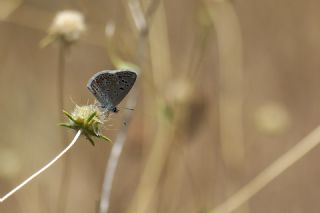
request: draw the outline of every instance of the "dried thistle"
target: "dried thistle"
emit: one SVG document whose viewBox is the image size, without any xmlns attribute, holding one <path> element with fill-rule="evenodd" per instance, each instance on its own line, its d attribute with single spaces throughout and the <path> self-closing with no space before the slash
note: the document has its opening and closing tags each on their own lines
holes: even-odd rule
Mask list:
<svg viewBox="0 0 320 213">
<path fill-rule="evenodd" d="M 71 114 L 65 111 L 62 112 L 68 117 L 69 121 L 68 123 L 62 123 L 59 125 L 78 131 L 78 130 L 82 130 L 82 132 L 94 147 L 95 143 L 92 137 L 96 137 L 102 139 L 106 141 L 111 141 L 110 139 L 100 133 L 100 128 L 101 126 L 104 122 L 106 118 L 108 112 L 105 112 L 100 109 L 97 105 L 90 105 L 80 106 L 76 105 L 75 109 Z"/>
<path fill-rule="evenodd" d="M 49 26 L 48 34 L 40 43 L 41 47 L 44 47 L 53 42 L 57 40 L 60 40 L 68 44 L 70 44 L 78 40 L 83 32 L 86 30 L 86 26 L 84 22 L 84 17 L 80 12 L 71 10 L 64 10 L 66 11 L 61 11 L 57 13 L 50 27 Z"/>
</svg>

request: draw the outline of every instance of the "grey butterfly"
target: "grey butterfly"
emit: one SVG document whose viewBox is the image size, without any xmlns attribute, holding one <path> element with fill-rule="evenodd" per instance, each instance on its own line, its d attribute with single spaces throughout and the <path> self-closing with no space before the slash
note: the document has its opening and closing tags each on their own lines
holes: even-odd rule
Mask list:
<svg viewBox="0 0 320 213">
<path fill-rule="evenodd" d="M 93 75 L 89 80 L 87 86 L 89 90 L 96 98 L 100 103 L 102 108 L 106 109 L 113 112 L 118 112 L 117 106 L 129 92 L 136 81 L 137 75 L 135 72 L 128 70 L 104 70 L 106 71 L 101 71 Z"/>
</svg>

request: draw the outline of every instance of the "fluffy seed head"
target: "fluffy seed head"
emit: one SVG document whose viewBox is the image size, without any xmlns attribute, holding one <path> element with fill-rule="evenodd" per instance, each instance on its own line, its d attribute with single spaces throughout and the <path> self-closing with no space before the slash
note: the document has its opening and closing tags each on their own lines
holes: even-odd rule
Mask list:
<svg viewBox="0 0 320 213">
<path fill-rule="evenodd" d="M 71 10 L 66 10 L 57 13 L 51 25 L 49 30 L 49 34 L 55 36 L 60 36 L 68 42 L 72 42 L 77 40 L 79 39 L 81 34 L 85 31 L 86 27 L 84 21 L 84 17 L 80 12 Z"/>
</svg>

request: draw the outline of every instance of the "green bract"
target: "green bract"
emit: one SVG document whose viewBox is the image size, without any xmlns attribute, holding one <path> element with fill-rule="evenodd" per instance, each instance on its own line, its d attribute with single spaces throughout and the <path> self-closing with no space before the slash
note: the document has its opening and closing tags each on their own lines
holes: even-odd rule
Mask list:
<svg viewBox="0 0 320 213">
<path fill-rule="evenodd" d="M 101 111 L 99 107 L 95 105 L 91 105 L 79 106 L 76 105 L 76 107 L 73 113 L 71 114 L 65 111 L 62 112 L 68 117 L 69 121 L 68 123 L 62 123 L 59 125 L 69 128 L 73 129 L 77 131 L 82 129 L 82 132 L 91 143 L 92 145 L 96 145 L 95 144 L 93 140 L 92 137 L 96 137 L 102 139 L 106 141 L 111 141 L 110 139 L 100 133 L 100 127 L 103 123 L 105 119 L 105 112 Z"/>
</svg>

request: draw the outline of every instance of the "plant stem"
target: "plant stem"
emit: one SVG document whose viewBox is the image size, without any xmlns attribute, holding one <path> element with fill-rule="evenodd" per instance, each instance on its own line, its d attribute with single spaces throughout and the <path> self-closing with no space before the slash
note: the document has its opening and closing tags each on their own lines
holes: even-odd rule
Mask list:
<svg viewBox="0 0 320 213">
<path fill-rule="evenodd" d="M 219 112 L 220 132 L 222 155 L 226 167 L 231 171 L 241 171 L 244 164 L 245 156 L 243 133 L 243 89 L 244 85 L 243 74 L 243 61 L 242 40 L 241 29 L 236 11 L 232 2 L 228 0 L 224 1 L 213 1 L 207 0 L 206 2 L 207 8 L 215 29 L 217 37 L 219 60 L 220 65 L 219 70 Z"/>
<path fill-rule="evenodd" d="M 151 202 L 155 200 L 154 198 L 157 188 L 157 184 L 159 181 L 173 141 L 175 136 L 176 126 L 165 117 L 163 113 L 163 101 L 161 97 L 161 93 L 156 92 L 164 88 L 163 87 L 168 83 L 168 79 L 171 79 L 172 71 L 169 43 L 166 12 L 163 1 L 160 1 L 158 7 L 153 16 L 152 25 L 149 26 L 149 34 L 148 34 L 151 65 L 149 72 L 152 70 L 152 80 L 154 83 L 154 88 L 157 90 L 148 91 L 149 94 L 145 97 L 147 109 L 157 114 L 156 121 L 152 120 L 152 122 L 147 116 L 144 122 L 146 127 L 155 122 L 157 125 L 157 129 L 153 141 L 151 149 L 147 156 L 145 165 L 137 187 L 133 197 L 128 207 L 126 212 L 131 213 L 135 212 L 144 213 L 156 212 L 156 210 L 149 208 Z M 145 77 L 145 81 L 150 80 Z M 150 106 L 151 103 L 155 105 Z M 149 74 L 146 73 L 145 76 Z"/>
<path fill-rule="evenodd" d="M 129 124 L 131 120 L 132 116 L 132 111 L 126 111 L 124 118 L 124 123 L 127 124 L 123 126 L 118 134 L 110 154 L 105 172 L 100 201 L 99 209 L 99 213 L 107 213 L 109 209 L 110 204 L 110 200 L 113 180 L 120 156 L 121 156 L 122 150 L 125 143 Z M 159 1 L 157 0 L 153 0 L 150 4 L 147 11 L 147 15 L 144 15 L 139 0 L 129 0 L 128 2 L 129 10 L 134 21 L 137 30 L 139 34 L 139 41 L 137 53 L 136 57 L 141 68 L 145 63 L 145 57 L 146 41 L 148 33 L 149 28 L 148 23 L 149 18 L 153 15 L 153 12 L 157 9 Z M 133 89 L 129 98 L 127 102 L 127 108 L 135 108 L 138 96 L 137 89 Z M 108 45 L 109 51 L 109 56 L 115 58 L 119 59 L 112 50 L 112 45 Z M 117 63 L 114 64 L 118 69 Z"/>
<path fill-rule="evenodd" d="M 219 95 L 218 99 L 219 107 L 219 133 L 221 148 L 221 152 L 224 165 L 228 174 L 226 179 L 225 192 L 227 195 L 233 192 L 240 186 L 240 181 L 244 176 L 245 157 L 244 134 L 243 112 L 244 108 L 244 82 L 242 37 L 241 28 L 236 10 L 231 0 L 217 1 L 206 0 L 209 16 L 210 17 L 216 32 L 219 60 Z M 239 211 L 239 213 L 246 213 L 250 212 L 250 206 L 244 205 Z"/>
<path fill-rule="evenodd" d="M 60 43 L 60 46 L 58 58 L 58 86 L 57 84 L 58 90 L 58 111 L 59 115 L 61 115 L 60 119 L 62 120 L 63 118 L 62 112 L 64 108 L 64 99 L 65 77 L 65 55 L 67 46 L 66 42 L 62 40 Z M 68 187 L 70 180 L 70 156 L 67 155 L 64 162 L 62 166 L 62 175 L 60 187 L 58 195 L 58 202 L 57 209 L 58 207 L 58 212 L 63 213 L 65 212 L 66 202 L 67 204 L 68 192 Z M 62 145 L 64 145 L 64 141 L 67 141 L 67 135 L 65 131 L 61 127 L 61 141 Z"/>
<path fill-rule="evenodd" d="M 78 139 L 81 134 L 81 130 L 79 130 L 75 136 L 70 144 L 61 152 L 52 160 L 47 164 L 24 181 L 9 192 L 7 194 L 0 198 L 0 202 L 2 202 L 4 201 L 20 189 L 32 180 L 43 172 L 47 169 L 53 164 L 61 157 L 76 143 Z"/>
<path fill-rule="evenodd" d="M 63 119 L 63 114 L 61 114 L 64 108 L 64 88 L 65 66 L 65 51 L 66 45 L 64 41 L 61 41 L 59 44 L 58 63 L 58 80 L 57 84 L 58 92 L 58 114 L 60 117 L 59 121 L 60 120 Z M 61 131 L 62 143 L 64 140 L 64 133 L 65 133 L 64 129 L 61 129 Z"/>
<path fill-rule="evenodd" d="M 100 200 L 99 213 L 107 213 L 110 205 L 110 198 L 112 187 L 113 180 L 118 163 L 120 157 L 123 149 L 126 139 L 128 127 L 132 117 L 132 112 L 131 110 L 127 110 L 124 116 L 124 120 L 125 124 L 121 129 L 117 136 L 114 144 L 112 147 L 111 153 L 109 157 L 105 172 L 102 189 L 101 196 Z M 136 105 L 137 98 L 137 94 L 135 91 L 131 91 L 134 92 L 129 98 L 128 102 L 127 103 L 127 108 L 134 108 Z"/>
<path fill-rule="evenodd" d="M 320 144 L 320 126 L 319 126 L 305 137 L 297 144 L 275 161 L 265 169 L 252 180 L 229 198 L 224 202 L 209 212 L 212 213 L 227 213 L 231 212 L 235 210 L 245 203 L 277 177 L 283 173 L 287 169 L 303 157 L 309 152 L 313 149 Z"/>
<path fill-rule="evenodd" d="M 110 202 L 112 186 L 113 180 L 118 163 L 120 157 L 125 143 L 129 124 L 132 118 L 132 110 L 127 110 L 124 116 L 124 121 L 125 125 L 121 129 L 116 138 L 115 143 L 112 148 L 111 153 L 109 157 L 104 177 L 100 201 L 99 209 L 99 213 L 107 213 L 110 206 Z M 138 59 L 143 58 L 144 46 L 144 40 L 145 36 L 143 34 L 144 30 L 146 30 L 146 21 L 142 12 L 140 9 L 140 5 L 138 1 L 136 1 L 133 9 L 129 2 L 129 7 L 131 12 L 134 11 L 134 14 L 132 14 L 134 18 L 136 26 L 141 35 L 142 39 L 141 38 L 138 50 Z M 137 90 L 133 88 L 132 93 L 127 102 L 127 108 L 135 108 L 138 96 Z M 135 16 L 136 13 L 139 13 L 139 15 Z M 114 54 L 113 52 L 110 54 Z"/>
</svg>

